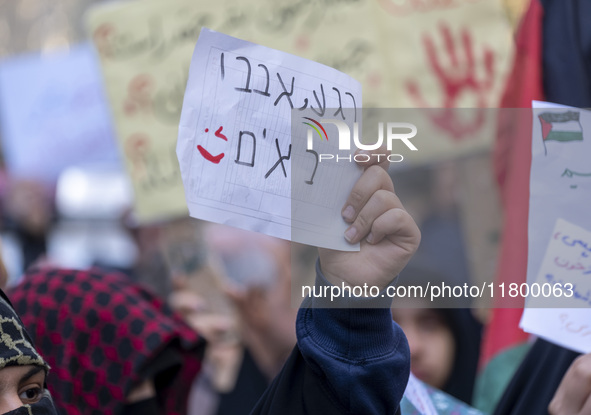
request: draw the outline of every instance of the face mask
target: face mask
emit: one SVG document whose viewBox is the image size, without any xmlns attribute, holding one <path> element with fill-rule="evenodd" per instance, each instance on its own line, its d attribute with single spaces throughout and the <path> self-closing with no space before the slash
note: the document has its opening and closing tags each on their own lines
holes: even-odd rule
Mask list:
<svg viewBox="0 0 591 415">
<path fill-rule="evenodd" d="M 6 413 L 3 415 L 58 415 L 57 410 L 56 410 L 50 397 L 45 396 L 38 402 L 34 404 L 28 405 L 23 406 L 15 410 Z"/>
<path fill-rule="evenodd" d="M 160 407 L 156 398 L 149 398 L 141 401 L 126 405 L 121 413 L 123 415 L 162 415 L 164 412 Z"/>
<path fill-rule="evenodd" d="M 32 342 L 21 321 L 3 291 L 0 289 L 0 322 L 2 335 L 0 339 L 0 370 L 9 365 L 35 365 L 43 367 L 47 373 L 50 368 L 33 346 Z M 58 415 L 58 414 L 48 390 L 46 388 L 40 401 L 34 404 L 27 404 L 15 410 L 5 413 L 5 415 Z"/>
</svg>

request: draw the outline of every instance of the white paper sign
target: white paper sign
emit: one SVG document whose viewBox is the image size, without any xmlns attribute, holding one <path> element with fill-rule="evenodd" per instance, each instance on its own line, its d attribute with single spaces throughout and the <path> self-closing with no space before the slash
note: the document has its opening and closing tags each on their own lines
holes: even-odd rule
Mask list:
<svg viewBox="0 0 591 415">
<path fill-rule="evenodd" d="M 534 284 L 530 284 L 530 293 L 535 294 L 535 298 L 531 296 L 527 299 L 529 305 L 548 306 L 559 305 L 561 308 L 525 308 L 520 326 L 526 331 L 535 334 L 561 346 L 584 353 L 591 353 L 591 232 L 559 218 L 556 223 L 537 278 Z"/>
<path fill-rule="evenodd" d="M 553 229 L 557 219 L 561 218 L 587 229 L 591 229 L 591 217 L 588 212 L 591 201 L 591 121 L 591 111 L 544 102 L 533 101 L 532 142 L 532 160 L 530 180 L 530 197 L 528 235 L 528 281 L 533 281 L 537 278 L 548 243 L 552 236 Z"/>
<path fill-rule="evenodd" d="M 351 126 L 361 104 L 361 85 L 352 78 L 329 67 L 282 52 L 237 39 L 203 28 L 193 55 L 180 123 L 177 150 L 187 202 L 192 217 L 225 224 L 311 245 L 343 250 L 358 250 L 359 246 L 348 244 L 343 235 L 347 227 L 340 213 L 350 191 L 362 171 L 353 162 L 323 163 L 314 152 L 305 151 L 308 134 L 320 119 L 339 119 Z M 337 146 L 336 126 L 316 136 L 315 151 L 328 141 Z M 298 121 L 298 137 L 292 137 L 292 109 L 301 109 L 303 114 L 316 114 L 313 119 Z"/>
<path fill-rule="evenodd" d="M 585 299 L 589 297 L 587 291 L 591 286 L 585 281 L 591 277 L 584 267 L 590 264 L 587 257 L 577 257 L 583 253 L 579 244 L 569 248 L 562 239 L 556 240 L 557 235 L 567 236 L 573 241 L 591 241 L 586 230 L 591 230 L 591 218 L 588 207 L 591 202 L 591 112 L 586 110 L 545 102 L 534 101 L 532 125 L 532 159 L 530 179 L 530 198 L 528 232 L 528 261 L 527 284 L 550 284 L 573 283 L 573 295 L 569 298 L 529 298 L 527 304 L 552 308 L 527 308 L 524 312 L 520 326 L 526 330 L 568 348 L 583 352 L 591 352 L 591 332 L 587 336 L 587 322 L 591 322 L 591 312 Z M 557 307 L 578 307 L 569 310 Z"/>
</svg>

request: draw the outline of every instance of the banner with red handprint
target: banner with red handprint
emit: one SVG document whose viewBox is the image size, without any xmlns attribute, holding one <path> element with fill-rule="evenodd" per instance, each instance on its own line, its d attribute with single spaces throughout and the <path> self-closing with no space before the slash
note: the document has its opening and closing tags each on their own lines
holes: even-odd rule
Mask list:
<svg viewBox="0 0 591 415">
<path fill-rule="evenodd" d="M 141 4 L 134 2 L 107 5 L 93 9 L 89 15 L 89 30 L 100 58 L 120 148 L 134 189 L 136 218 L 142 223 L 168 219 L 188 214 L 176 153 L 176 141 L 189 64 L 200 26 L 202 22 L 196 17 L 197 9 L 187 1 L 165 2 L 149 1 Z"/>
<path fill-rule="evenodd" d="M 492 145 L 493 139 L 484 108 L 493 108 L 498 106 L 512 51 L 511 40 L 511 30 L 500 1 L 452 1 L 448 2 L 380 0 L 377 20 L 382 39 L 387 39 L 385 54 L 388 68 L 388 82 L 396 93 L 393 105 L 417 108 L 440 108 L 429 113 L 430 123 L 440 133 L 432 141 L 432 145 L 438 149 L 431 154 L 423 153 L 416 161 L 424 163 L 458 157 L 479 150 L 489 150 Z M 467 114 L 454 108 L 471 108 L 478 109 L 469 112 L 471 118 L 461 117 Z"/>
<path fill-rule="evenodd" d="M 487 130 L 487 119 L 481 111 L 470 112 L 473 118 L 459 118 L 453 108 L 496 108 L 512 50 L 511 29 L 500 0 L 357 0 L 353 1 L 235 0 L 134 0 L 97 6 L 89 15 L 89 29 L 100 58 L 120 144 L 135 189 L 137 214 L 141 220 L 170 217 L 186 212 L 186 207 L 177 163 L 171 155 L 175 147 L 181 108 L 191 56 L 202 26 L 324 64 L 352 76 L 363 85 L 363 106 L 377 108 L 440 108 L 429 112 L 429 123 L 437 132 L 429 142 L 429 151 L 422 151 L 414 162 L 423 164 L 456 157 L 490 148 L 493 137 L 482 132 Z"/>
</svg>

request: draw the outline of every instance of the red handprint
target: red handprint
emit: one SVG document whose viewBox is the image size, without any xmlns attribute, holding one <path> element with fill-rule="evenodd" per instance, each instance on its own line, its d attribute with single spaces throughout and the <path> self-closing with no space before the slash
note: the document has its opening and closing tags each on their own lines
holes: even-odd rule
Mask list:
<svg viewBox="0 0 591 415">
<path fill-rule="evenodd" d="M 152 113 L 152 95 L 154 84 L 153 78 L 149 75 L 145 74 L 140 74 L 133 78 L 128 85 L 128 95 L 124 102 L 124 111 L 126 115 L 131 116 L 135 115 L 139 111 L 146 113 Z"/>
<path fill-rule="evenodd" d="M 440 24 L 440 30 L 451 66 L 446 71 L 441 63 L 433 39 L 427 35 L 424 36 L 423 41 L 430 67 L 437 79 L 442 90 L 444 97 L 441 107 L 446 108 L 431 115 L 433 123 L 450 133 L 453 139 L 461 140 L 473 134 L 481 128 L 485 120 L 483 108 L 487 106 L 487 96 L 491 90 L 495 79 L 494 62 L 494 53 L 490 48 L 484 47 L 484 55 L 483 59 L 485 74 L 484 79 L 478 81 L 471 36 L 467 29 L 463 29 L 461 33 L 461 43 L 463 47 L 464 59 L 460 60 L 458 53 L 458 48 L 454 42 L 450 29 L 446 24 Z M 472 121 L 468 122 L 463 121 L 457 116 L 456 109 L 460 95 L 467 93 L 474 95 L 476 99 L 476 107 L 480 108 Z M 415 80 L 408 80 L 405 86 L 409 94 L 418 106 L 426 108 L 431 107 L 424 99 Z"/>
<path fill-rule="evenodd" d="M 108 23 L 104 23 L 96 28 L 93 34 L 93 38 L 96 46 L 99 53 L 105 57 L 111 57 L 113 53 L 112 46 L 112 38 L 115 33 L 115 29 L 112 25 Z"/>
<path fill-rule="evenodd" d="M 137 132 L 129 137 L 125 144 L 125 152 L 132 164 L 132 174 L 136 179 L 140 180 L 147 174 L 146 159 L 146 153 L 148 152 L 150 145 L 148 136 Z"/>
</svg>

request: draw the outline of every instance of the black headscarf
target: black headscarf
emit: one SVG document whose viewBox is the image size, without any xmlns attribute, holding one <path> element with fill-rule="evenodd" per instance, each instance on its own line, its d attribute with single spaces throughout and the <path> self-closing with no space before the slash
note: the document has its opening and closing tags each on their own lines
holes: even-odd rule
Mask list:
<svg viewBox="0 0 591 415">
<path fill-rule="evenodd" d="M 455 343 L 455 355 L 451 372 L 442 390 L 452 396 L 466 403 L 471 404 L 478 365 L 482 330 L 482 326 L 471 312 L 469 301 L 465 301 L 447 297 L 442 297 L 430 303 L 434 311 L 441 315 L 452 333 Z M 402 271 L 397 284 L 399 286 L 421 286 L 427 290 L 427 284 L 440 286 L 444 280 L 448 286 L 452 284 L 441 273 L 433 271 L 429 268 L 418 265 L 419 260 L 413 261 Z M 395 299 L 392 306 L 396 305 Z"/>
<path fill-rule="evenodd" d="M 494 415 L 516 415 L 520 414 L 539 415 L 546 415 L 548 411 L 548 406 L 554 395 L 564 375 L 573 361 L 579 354 L 538 338 L 517 370 L 494 411 Z"/>
<path fill-rule="evenodd" d="M 456 345 L 454 362 L 451 373 L 442 390 L 452 396 L 457 398 L 470 405 L 472 400 L 478 365 L 482 327 L 473 315 L 471 309 L 463 308 L 438 309 L 438 311 L 444 315 L 455 339 Z"/>
<path fill-rule="evenodd" d="M 10 302 L 4 293 L 0 289 L 0 371 L 6 367 L 15 366 L 25 366 L 32 365 L 42 367 L 47 373 L 49 370 L 49 366 L 36 350 L 20 319 L 14 310 Z M 25 405 L 15 410 L 5 413 L 12 415 L 58 415 L 49 393 L 46 388 L 43 393 L 43 397 L 37 403 Z"/>
</svg>

